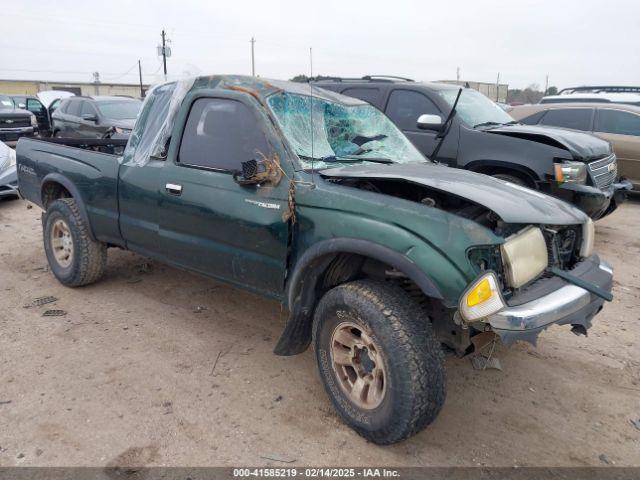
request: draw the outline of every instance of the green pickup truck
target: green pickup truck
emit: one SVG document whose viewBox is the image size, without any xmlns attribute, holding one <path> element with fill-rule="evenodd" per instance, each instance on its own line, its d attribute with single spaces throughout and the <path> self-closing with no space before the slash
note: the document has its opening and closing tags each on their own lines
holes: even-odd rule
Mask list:
<svg viewBox="0 0 640 480">
<path fill-rule="evenodd" d="M 77 287 L 97 281 L 105 271 L 108 247 L 128 249 L 169 264 L 237 285 L 281 302 L 289 309 L 289 320 L 274 350 L 277 355 L 299 354 L 313 344 L 321 379 L 335 408 L 346 423 L 372 442 L 389 445 L 415 434 L 435 419 L 444 403 L 446 387 L 442 345 L 462 356 L 480 348 L 479 336 L 508 344 L 516 340 L 535 342 L 539 333 L 551 324 L 569 325 L 575 333 L 585 333 L 611 293 L 612 269 L 593 252 L 594 225 L 585 214 L 563 201 L 492 177 L 438 165 L 424 158 L 383 113 L 362 101 L 301 84 L 237 76 L 208 76 L 159 85 L 149 92 L 122 156 L 107 153 L 110 140 L 96 140 L 82 149 L 50 141 L 21 139 L 17 148 L 19 190 L 26 199 L 42 207 L 44 247 L 53 275 L 66 286 Z"/>
</svg>

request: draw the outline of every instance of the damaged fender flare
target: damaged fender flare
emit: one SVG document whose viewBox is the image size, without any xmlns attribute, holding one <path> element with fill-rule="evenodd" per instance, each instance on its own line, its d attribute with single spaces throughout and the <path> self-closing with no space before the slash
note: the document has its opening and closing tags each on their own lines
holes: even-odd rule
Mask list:
<svg viewBox="0 0 640 480">
<path fill-rule="evenodd" d="M 86 209 L 85 203 L 76 186 L 69 179 L 58 173 L 50 173 L 44 177 L 40 185 L 41 205 L 44 210 L 45 208 L 44 189 L 47 184 L 59 184 L 67 190 L 75 201 L 83 220 L 87 225 L 90 238 L 95 241 L 96 240 Z"/>
<path fill-rule="evenodd" d="M 274 350 L 275 354 L 285 356 L 294 355 L 304 352 L 308 347 L 311 341 L 312 320 L 315 307 L 318 301 L 318 283 L 323 273 L 337 254 L 346 253 L 356 254 L 382 262 L 400 271 L 417 284 L 424 294 L 432 298 L 443 299 L 442 295 L 431 278 L 418 267 L 414 262 L 404 255 L 387 247 L 365 240 L 349 238 L 336 238 L 318 242 L 307 250 L 297 262 L 287 286 L 287 293 L 290 316 L 283 332 Z"/>
</svg>

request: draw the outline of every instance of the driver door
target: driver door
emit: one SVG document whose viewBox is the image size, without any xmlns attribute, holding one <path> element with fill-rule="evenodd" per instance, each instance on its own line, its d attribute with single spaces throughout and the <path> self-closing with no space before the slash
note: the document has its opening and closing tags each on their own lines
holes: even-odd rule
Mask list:
<svg viewBox="0 0 640 480">
<path fill-rule="evenodd" d="M 239 98 L 225 98 L 223 94 L 220 98 L 198 98 L 193 103 L 182 134 L 178 150 L 162 170 L 160 240 L 167 258 L 174 264 L 276 297 L 282 295 L 287 254 L 288 224 L 281 219 L 288 205 L 288 182 L 284 178 L 276 185 L 240 185 L 233 179 L 233 172 L 241 168 L 241 162 L 274 157 L 265 132 L 264 121 L 257 108 Z"/>
</svg>

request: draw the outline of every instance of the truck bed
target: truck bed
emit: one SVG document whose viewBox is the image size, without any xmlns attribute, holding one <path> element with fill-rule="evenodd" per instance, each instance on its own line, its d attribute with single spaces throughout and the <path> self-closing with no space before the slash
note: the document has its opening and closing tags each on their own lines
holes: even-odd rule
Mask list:
<svg viewBox="0 0 640 480">
<path fill-rule="evenodd" d="M 20 193 L 26 199 L 46 209 L 46 188 L 64 188 L 70 192 L 76 200 L 91 226 L 92 233 L 95 238 L 108 243 L 120 244 L 121 240 L 118 223 L 118 198 L 117 193 L 119 162 L 119 156 L 105 151 L 121 150 L 126 144 L 126 140 L 79 139 L 21 139 L 17 146 L 17 165 Z"/>
</svg>

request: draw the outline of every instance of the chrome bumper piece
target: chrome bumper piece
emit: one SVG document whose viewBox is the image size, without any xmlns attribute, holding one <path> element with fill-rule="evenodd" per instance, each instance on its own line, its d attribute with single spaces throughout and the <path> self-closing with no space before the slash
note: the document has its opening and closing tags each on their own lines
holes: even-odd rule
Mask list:
<svg viewBox="0 0 640 480">
<path fill-rule="evenodd" d="M 591 325 L 591 319 L 601 310 L 604 300 L 581 287 L 565 282 L 564 286 L 548 294 L 520 305 L 507 307 L 489 317 L 487 321 L 505 343 L 510 343 L 515 340 L 525 340 L 535 344 L 538 334 L 552 324 L 565 325 L 581 325 L 586 331 Z M 597 276 L 590 272 L 593 277 L 598 278 L 596 284 L 607 291 L 611 291 L 613 272 L 611 267 L 603 261 L 599 261 Z"/>
</svg>

